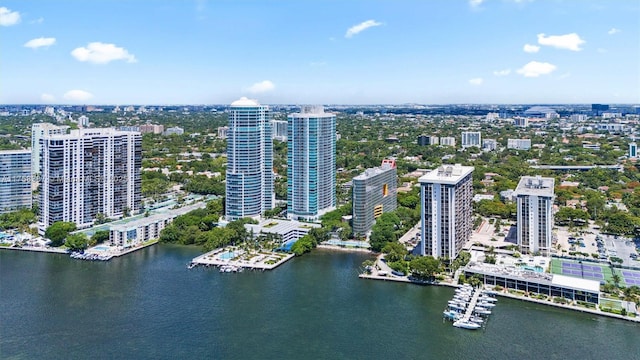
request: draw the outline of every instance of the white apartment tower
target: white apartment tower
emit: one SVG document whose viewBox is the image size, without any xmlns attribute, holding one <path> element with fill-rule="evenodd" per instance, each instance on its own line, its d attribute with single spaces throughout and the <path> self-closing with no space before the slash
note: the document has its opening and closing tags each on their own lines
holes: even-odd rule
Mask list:
<svg viewBox="0 0 640 360">
<path fill-rule="evenodd" d="M 225 213 L 227 221 L 233 221 L 247 216 L 258 220 L 264 212 L 273 208 L 275 201 L 273 165 L 273 150 L 272 133 L 269 106 L 261 105 L 256 101 L 243 97 L 231 104 L 228 117 L 227 149 L 226 192 L 226 204 Z"/>
<path fill-rule="evenodd" d="M 473 146 L 480 148 L 482 143 L 481 138 L 481 132 L 477 131 L 465 131 L 461 133 L 461 144 L 462 148 L 475 147 Z"/>
<path fill-rule="evenodd" d="M 60 126 L 48 123 L 34 123 L 32 126 L 32 143 L 31 150 L 32 154 L 31 159 L 31 175 L 33 180 L 37 181 L 40 172 L 39 169 L 41 148 L 40 147 L 40 139 L 46 136 L 51 135 L 57 135 L 66 134 L 68 129 L 71 127 L 67 126 Z"/>
<path fill-rule="evenodd" d="M 0 150 L 0 214 L 26 208 L 32 207 L 31 179 L 31 150 Z"/>
<path fill-rule="evenodd" d="M 91 226 L 98 212 L 110 218 L 119 218 L 127 213 L 134 214 L 140 210 L 141 194 L 141 134 L 137 132 L 116 130 L 112 128 L 98 128 L 73 130 L 68 134 L 48 135 L 40 139 L 41 155 L 40 159 L 41 179 L 40 210 L 40 229 L 41 233 L 54 222 L 62 221 L 73 222 L 79 228 Z"/>
<path fill-rule="evenodd" d="M 531 254 L 539 252 L 547 256 L 551 250 L 552 236 L 553 216 L 552 211 L 554 196 L 554 178 L 524 176 L 520 180 L 515 192 L 517 203 L 517 243 L 522 252 Z"/>
<path fill-rule="evenodd" d="M 321 216 L 336 208 L 336 115 L 329 113 L 325 113 L 323 106 L 303 106 L 300 112 L 288 115 L 288 130 L 286 138 L 288 144 L 287 167 L 287 217 L 295 220 L 316 221 Z"/>
<path fill-rule="evenodd" d="M 421 255 L 430 255 L 436 258 L 442 258 L 455 259 L 464 245 L 470 238 L 472 230 L 472 200 L 473 196 L 472 179 L 473 167 L 457 165 L 443 165 L 419 178 L 419 182 L 421 186 L 421 241 L 419 250 Z"/>
</svg>

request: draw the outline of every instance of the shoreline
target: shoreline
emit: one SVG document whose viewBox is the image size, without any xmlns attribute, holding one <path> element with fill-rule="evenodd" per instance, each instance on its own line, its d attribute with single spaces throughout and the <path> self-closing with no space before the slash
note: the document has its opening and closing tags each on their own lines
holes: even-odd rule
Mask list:
<svg viewBox="0 0 640 360">
<path fill-rule="evenodd" d="M 575 311 L 627 321 L 638 323 L 640 323 L 640 317 L 630 317 L 602 311 L 597 309 L 591 309 L 583 307 L 556 303 L 546 300 L 534 299 L 529 297 L 521 296 L 494 290 L 495 295 L 507 298 L 540 304 L 568 310 Z M 364 274 L 359 274 L 358 278 L 365 279 L 398 282 L 426 286 L 424 285 L 444 286 L 456 288 L 461 287 L 457 284 L 446 282 L 420 282 L 412 281 L 404 277 L 394 277 Z"/>
<path fill-rule="evenodd" d="M 44 253 L 63 254 L 70 255 L 72 252 L 67 249 L 50 248 L 34 247 L 10 247 L 0 246 L 0 249 L 3 249 L 17 251 L 24 251 Z M 127 249 L 117 253 L 108 253 L 112 257 L 119 257 L 148 247 L 156 244 L 160 241 L 157 239 L 135 247 Z M 85 250 L 91 250 L 87 249 Z"/>
<path fill-rule="evenodd" d="M 332 250 L 338 251 L 353 252 L 360 252 L 364 253 L 375 254 L 372 250 L 366 248 L 346 247 L 334 245 L 320 244 L 319 243 L 316 247 L 317 249 Z"/>
</svg>

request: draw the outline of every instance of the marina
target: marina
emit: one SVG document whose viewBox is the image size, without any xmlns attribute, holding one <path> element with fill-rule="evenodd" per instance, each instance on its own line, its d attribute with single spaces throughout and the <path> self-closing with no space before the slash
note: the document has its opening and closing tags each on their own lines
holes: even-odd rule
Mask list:
<svg viewBox="0 0 640 360">
<path fill-rule="evenodd" d="M 279 266 L 294 257 L 294 254 L 261 250 L 262 251 L 249 251 L 233 247 L 219 248 L 201 255 L 193 259 L 187 266 L 190 270 L 198 265 L 208 267 L 212 266 L 220 268 L 220 272 L 240 272 L 244 269 L 265 270 L 271 270 Z"/>
<path fill-rule="evenodd" d="M 455 290 L 455 294 L 452 300 L 448 301 L 448 306 L 443 312 L 443 319 L 453 321 L 453 326 L 455 327 L 473 330 L 481 329 L 486 324 L 487 316 L 491 314 L 491 308 L 495 307 L 497 299 L 491 296 L 489 292 L 479 289 L 474 288 L 466 283 Z"/>
</svg>

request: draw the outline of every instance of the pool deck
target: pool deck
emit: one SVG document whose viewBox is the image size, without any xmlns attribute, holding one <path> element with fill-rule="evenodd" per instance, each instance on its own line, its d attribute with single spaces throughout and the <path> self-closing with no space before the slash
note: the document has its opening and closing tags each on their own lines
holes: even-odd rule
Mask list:
<svg viewBox="0 0 640 360">
<path fill-rule="evenodd" d="M 221 266 L 230 265 L 245 268 L 261 270 L 272 270 L 294 257 L 294 254 L 284 254 L 285 256 L 278 261 L 272 264 L 267 264 L 264 262 L 274 257 L 273 255 L 268 255 L 260 253 L 251 254 L 258 257 L 258 260 L 242 260 L 220 259 L 218 254 L 224 253 L 230 250 L 225 249 L 216 249 L 199 256 L 193 259 L 191 263 L 196 265 L 213 266 Z M 283 255 L 283 253 L 271 253 L 275 255 Z"/>
</svg>

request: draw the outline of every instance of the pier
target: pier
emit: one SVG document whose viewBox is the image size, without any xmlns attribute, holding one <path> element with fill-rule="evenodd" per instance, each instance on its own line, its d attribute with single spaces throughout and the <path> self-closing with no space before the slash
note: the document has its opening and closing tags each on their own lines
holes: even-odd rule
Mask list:
<svg viewBox="0 0 640 360">
<path fill-rule="evenodd" d="M 481 293 L 481 291 L 477 289 L 474 289 L 473 291 L 472 297 L 466 310 L 461 320 L 466 322 L 470 320 L 476 305 L 479 297 Z"/>
</svg>

